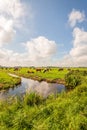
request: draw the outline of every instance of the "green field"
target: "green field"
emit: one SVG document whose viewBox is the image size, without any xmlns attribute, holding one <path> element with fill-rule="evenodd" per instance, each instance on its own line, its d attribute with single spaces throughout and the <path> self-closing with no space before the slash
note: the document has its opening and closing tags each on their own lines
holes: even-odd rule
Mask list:
<svg viewBox="0 0 87 130">
<path fill-rule="evenodd" d="M 41 69 L 40 73 L 39 70 L 37 73 L 36 68 L 19 68 L 18 70 L 14 70 L 14 68 L 12 68 L 7 70 L 11 73 L 12 73 L 16 74 L 20 76 L 22 76 L 28 78 L 35 79 L 33 80 L 44 81 L 42 80 L 49 82 L 55 82 L 64 84 L 65 83 L 65 79 L 64 79 L 66 74 L 69 72 L 68 69 L 64 68 L 63 70 L 59 71 L 59 68 L 52 68 L 48 70 L 50 71 L 46 71 L 44 74 L 44 70 L 46 70 L 46 68 L 41 68 Z M 28 72 L 29 70 L 29 74 Z"/>
<path fill-rule="evenodd" d="M 14 68 L 11 69 L 8 70 L 12 72 L 13 72 L 24 75 L 24 76 L 28 76 L 31 75 L 32 76 L 36 76 L 44 78 L 51 78 L 49 79 L 59 78 L 63 79 L 65 75 L 68 71 L 66 68 L 61 71 L 60 72 L 58 68 L 52 68 L 48 71 L 44 73 L 43 71 L 47 68 L 40 68 L 42 69 L 41 72 L 37 72 L 35 68 L 19 68 L 19 70 L 17 71 L 14 70 Z M 30 73 L 26 73 L 29 71 L 30 71 Z M 32 74 L 32 72 L 33 72 L 33 73 Z"/>
<path fill-rule="evenodd" d="M 23 68 L 16 71 L 14 71 L 14 68 L 9 68 L 11 69 L 4 69 L 5 73 L 8 72 L 16 73 L 16 74 L 28 77 L 32 76 L 33 77 L 37 75 L 42 78 L 43 76 L 43 79 L 45 75 L 52 80 L 56 78 L 64 79 L 66 83 L 67 88 L 71 88 L 71 91 L 65 92 L 60 93 L 62 94 L 52 95 L 51 95 L 45 99 L 42 97 L 34 93 L 24 95 L 23 100 L 22 100 L 16 97 L 15 97 L 12 99 L 8 99 L 8 101 L 1 101 L 0 104 L 0 130 L 86 130 L 87 128 L 87 68 L 71 68 L 70 70 L 66 68 L 62 69 L 64 70 L 59 71 L 58 68 L 53 68 L 48 72 L 45 73 L 41 72 L 37 72 L 32 68 Z M 29 70 L 35 71 L 34 73 L 27 73 L 28 69 Z"/>
<path fill-rule="evenodd" d="M 17 85 L 21 83 L 21 79 L 17 77 L 13 77 L 11 76 L 7 73 L 1 70 L 0 71 L 0 89 L 6 89 L 11 87 L 15 87 L 13 86 Z"/>
<path fill-rule="evenodd" d="M 72 71 L 78 71 L 76 72 L 81 71 L 82 72 L 87 71 L 87 68 L 63 68 L 53 67 L 49 68 L 49 71 L 46 71 L 44 74 L 44 70 L 48 69 L 44 67 L 40 68 L 42 70 L 40 72 L 35 70 L 38 68 L 34 68 L 30 67 L 32 68 L 20 68 L 17 70 L 16 70 L 13 68 L 8 69 L 7 71 L 11 73 L 18 74 L 16 75 L 22 76 L 28 78 L 35 79 L 33 80 L 44 81 L 42 80 L 49 82 L 54 82 L 58 83 L 65 84 L 65 77 L 67 74 L 68 73 Z M 29 70 L 29 74 L 28 72 Z"/>
</svg>

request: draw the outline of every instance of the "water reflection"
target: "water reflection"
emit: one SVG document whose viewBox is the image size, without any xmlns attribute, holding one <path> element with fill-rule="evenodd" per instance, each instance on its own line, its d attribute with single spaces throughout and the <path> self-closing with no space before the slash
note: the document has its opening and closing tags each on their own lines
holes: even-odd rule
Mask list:
<svg viewBox="0 0 87 130">
<path fill-rule="evenodd" d="M 19 85 L 16 87 L 8 89 L 9 90 L 0 91 L 0 99 L 6 99 L 8 97 L 18 95 L 19 96 L 25 94 L 27 92 L 28 93 L 32 92 L 36 92 L 45 97 L 46 97 L 50 94 L 54 93 L 55 94 L 59 92 L 60 94 L 61 91 L 65 91 L 65 86 L 60 84 L 53 83 L 49 83 L 45 82 L 44 81 L 40 82 L 25 78 L 21 78 L 22 80 L 22 81 L 21 85 Z"/>
</svg>

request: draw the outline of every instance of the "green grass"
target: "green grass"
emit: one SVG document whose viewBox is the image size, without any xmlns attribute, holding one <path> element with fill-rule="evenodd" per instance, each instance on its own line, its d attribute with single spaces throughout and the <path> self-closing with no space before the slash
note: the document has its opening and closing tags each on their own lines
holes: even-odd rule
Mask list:
<svg viewBox="0 0 87 130">
<path fill-rule="evenodd" d="M 84 72 L 82 71 L 87 71 L 87 68 L 63 68 L 63 70 L 59 71 L 60 68 L 56 67 L 55 68 L 51 67 L 50 70 L 44 73 L 44 70 L 47 68 L 43 67 L 42 66 L 42 71 L 41 72 L 37 72 L 36 69 L 37 68 L 19 68 L 19 70 L 15 71 L 14 68 L 13 68 L 6 70 L 12 73 L 16 73 L 15 74 L 28 78 L 29 78 L 40 81 L 44 81 L 42 80 L 49 82 L 55 82 L 61 84 L 65 84 L 65 76 L 71 71 L 76 71 L 76 72 L 80 71 Z M 29 70 L 31 73 L 28 73 Z"/>
<path fill-rule="evenodd" d="M 60 79 L 60 81 L 64 81 L 64 79 L 65 75 L 69 72 L 66 68 L 61 71 L 58 70 L 58 68 L 50 68 L 52 69 L 44 73 L 43 71 L 47 68 L 41 68 L 44 69 L 40 72 L 37 72 L 35 68 L 21 68 L 17 71 L 13 71 L 15 70 L 12 68 L 8 70 L 9 72 L 14 73 L 21 76 L 28 78 L 30 78 L 35 79 L 40 81 L 44 80 L 48 82 L 48 81 L 51 82 L 57 82 L 58 81 L 60 83 L 58 80 Z M 28 71 L 32 72 L 34 73 L 27 73 Z"/>
<path fill-rule="evenodd" d="M 8 99 L 8 101 L 4 101 L 0 102 L 0 130 L 87 130 L 87 75 L 84 75 L 83 70 L 79 71 L 81 72 L 75 72 L 77 71 L 72 72 L 72 75 L 79 75 L 81 79 L 81 80 L 80 84 L 75 87 L 72 91 L 65 93 L 67 92 L 63 92 L 54 96 L 55 95 L 51 95 L 46 99 L 42 99 L 44 98 L 34 93 L 28 94 L 25 95 L 22 101 L 19 98 L 15 97 L 12 99 Z"/>
<path fill-rule="evenodd" d="M 87 126 L 87 86 L 79 86 L 72 92 L 67 93 L 63 93 L 55 97 L 53 96 L 48 97 L 48 99 L 44 100 L 37 95 L 35 96 L 29 95 L 25 96 L 23 101 L 21 101 L 16 98 L 8 103 L 5 102 L 0 104 L 0 129 L 3 130 L 86 130 Z M 37 98 L 38 97 L 40 98 Z"/>
<path fill-rule="evenodd" d="M 0 89 L 8 89 L 6 88 L 14 87 L 14 86 L 19 84 L 21 81 L 21 79 L 17 77 L 13 77 L 7 74 L 7 73 L 0 70 Z"/>
</svg>

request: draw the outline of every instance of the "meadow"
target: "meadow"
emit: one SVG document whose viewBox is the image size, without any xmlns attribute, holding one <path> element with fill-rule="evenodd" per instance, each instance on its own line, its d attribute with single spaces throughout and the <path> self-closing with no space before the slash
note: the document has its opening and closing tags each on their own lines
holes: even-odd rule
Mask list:
<svg viewBox="0 0 87 130">
<path fill-rule="evenodd" d="M 65 79 L 64 79 L 66 74 L 70 71 L 69 70 L 65 68 L 62 70 L 59 69 L 61 68 L 51 68 L 53 67 L 49 68 L 44 68 L 46 67 L 40 68 L 36 68 L 30 67 L 32 68 L 19 68 L 17 69 L 11 68 L 7 70 L 8 72 L 16 74 L 23 77 L 30 78 L 35 80 L 42 81 L 53 82 L 60 83 L 64 84 L 65 83 Z M 39 69 L 39 71 L 36 70 Z"/>
<path fill-rule="evenodd" d="M 21 83 L 21 79 L 17 77 L 13 77 L 9 75 L 9 74 L 4 71 L 0 70 L 0 89 L 7 89 L 15 86 Z"/>
<path fill-rule="evenodd" d="M 51 81 L 57 78 L 62 79 L 64 80 L 67 87 L 71 89 L 71 91 L 65 92 L 59 93 L 61 94 L 51 95 L 49 96 L 45 99 L 41 96 L 35 93 L 26 94 L 28 93 L 26 93 L 22 100 L 18 97 L 9 98 L 8 101 L 0 101 L 0 130 L 86 130 L 87 128 L 87 68 L 69 68 L 71 69 L 63 68 L 65 69 L 59 71 L 59 68 L 52 68 L 49 72 L 43 73 L 43 71 L 41 72 L 37 72 L 33 68 L 22 68 L 18 70 L 14 71 L 14 68 L 11 68 L 7 70 L 5 68 L 5 73 L 10 72 L 27 77 L 30 77 L 32 74 L 32 77 L 37 76 L 37 75 L 42 78 L 46 78 L 45 76 L 46 74 L 47 78 L 51 79 Z M 34 73 L 27 73 L 29 70 L 29 72 L 32 71 L 30 70 L 35 71 Z M 59 73 L 61 73 L 60 75 L 56 75 Z"/>
</svg>

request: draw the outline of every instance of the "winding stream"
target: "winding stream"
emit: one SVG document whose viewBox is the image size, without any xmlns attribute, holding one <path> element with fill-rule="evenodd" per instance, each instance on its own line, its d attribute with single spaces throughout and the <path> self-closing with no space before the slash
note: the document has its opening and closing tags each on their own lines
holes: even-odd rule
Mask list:
<svg viewBox="0 0 87 130">
<path fill-rule="evenodd" d="M 13 88 L 9 88 L 8 90 L 4 90 L 0 91 L 0 99 L 5 99 L 11 96 L 17 96 L 15 95 L 20 96 L 26 94 L 24 93 L 36 92 L 45 97 L 46 97 L 50 94 L 54 94 L 59 93 L 62 91 L 65 91 L 66 90 L 65 86 L 60 84 L 54 83 L 48 83 L 44 81 L 40 82 L 34 80 L 21 77 L 21 84 Z M 12 76 L 16 76 L 11 74 L 10 74 Z"/>
</svg>

